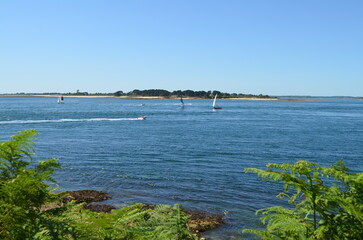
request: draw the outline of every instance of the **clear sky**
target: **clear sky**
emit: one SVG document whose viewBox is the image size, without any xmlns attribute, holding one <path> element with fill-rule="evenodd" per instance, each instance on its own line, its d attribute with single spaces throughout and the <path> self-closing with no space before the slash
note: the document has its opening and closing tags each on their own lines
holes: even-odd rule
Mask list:
<svg viewBox="0 0 363 240">
<path fill-rule="evenodd" d="M 74 92 L 78 90 L 92 93 L 103 92 L 130 91 L 134 89 L 199 90 L 217 90 L 225 92 L 278 95 L 359 96 L 363 96 L 363 0 L 357 0 L 206 0 L 114 0 L 8 0 L 1 0 L 0 5 L 0 93 L 35 92 Z"/>
</svg>

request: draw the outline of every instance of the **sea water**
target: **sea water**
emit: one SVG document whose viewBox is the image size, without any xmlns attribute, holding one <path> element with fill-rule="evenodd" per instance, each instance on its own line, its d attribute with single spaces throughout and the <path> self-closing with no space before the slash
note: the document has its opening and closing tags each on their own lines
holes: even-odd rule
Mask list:
<svg viewBox="0 0 363 240">
<path fill-rule="evenodd" d="M 65 98 L 64 104 L 57 104 L 57 98 L 39 98 L 1 97 L 0 102 L 0 141 L 6 141 L 20 130 L 36 129 L 38 133 L 36 144 L 37 160 L 58 158 L 63 168 L 55 174 L 59 190 L 72 190 L 91 189 L 108 191 L 113 198 L 104 203 L 121 207 L 130 202 L 139 202 L 153 204 L 171 204 L 180 203 L 186 208 L 202 210 L 211 213 L 223 214 L 226 224 L 221 228 L 207 232 L 206 236 L 212 239 L 233 239 L 240 236 L 241 230 L 245 228 L 261 228 L 262 226 L 254 213 L 257 209 L 283 204 L 283 200 L 279 200 L 275 197 L 282 189 L 282 185 L 260 181 L 255 174 L 244 174 L 244 168 L 265 168 L 266 163 L 293 163 L 298 160 L 303 159 L 315 162 L 327 167 L 343 158 L 347 166 L 357 172 L 362 172 L 363 140 L 363 102 L 356 99 L 350 101 L 335 99 L 330 100 L 325 98 L 317 101 L 245 101 L 219 100 L 218 104 L 224 108 L 213 112 L 211 100 L 185 100 L 185 107 L 181 108 L 178 100 L 138 100 L 95 98 Z M 146 120 L 138 120 L 139 115 L 147 116 Z"/>
</svg>

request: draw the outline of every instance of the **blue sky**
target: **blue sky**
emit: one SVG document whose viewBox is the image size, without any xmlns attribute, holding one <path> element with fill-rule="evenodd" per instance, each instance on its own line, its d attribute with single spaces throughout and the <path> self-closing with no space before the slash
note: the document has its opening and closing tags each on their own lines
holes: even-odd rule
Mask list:
<svg viewBox="0 0 363 240">
<path fill-rule="evenodd" d="M 0 93 L 35 92 L 73 92 L 77 91 L 100 92 L 130 91 L 134 89 L 199 90 L 217 90 L 225 92 L 278 95 L 363 96 L 363 1 L 307 0 L 302 1 L 284 0 L 178 0 L 144 0 L 123 1 L 67 0 L 57 1 L 43 0 L 21 1 L 0 1 Z"/>
</svg>

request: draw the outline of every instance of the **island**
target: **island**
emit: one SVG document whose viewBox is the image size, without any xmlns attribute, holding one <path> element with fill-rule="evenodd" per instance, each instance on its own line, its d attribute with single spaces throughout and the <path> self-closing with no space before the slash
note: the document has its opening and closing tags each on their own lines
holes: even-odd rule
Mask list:
<svg viewBox="0 0 363 240">
<path fill-rule="evenodd" d="M 281 100 L 277 97 L 261 94 L 255 95 L 257 94 L 232 93 L 228 93 L 215 90 L 202 91 L 184 90 L 180 90 L 170 91 L 162 89 L 154 89 L 140 90 L 136 89 L 128 92 L 126 92 L 119 90 L 113 93 L 93 93 L 83 92 L 79 90 L 75 92 L 71 92 L 63 93 L 59 92 L 43 93 L 25 93 L 5 94 L 1 94 L 0 96 L 7 97 L 51 97 L 55 96 L 80 97 L 92 97 L 115 98 L 138 99 L 176 99 L 180 98 L 191 99 L 211 99 L 218 95 L 218 98 L 222 99 L 239 100 Z"/>
</svg>

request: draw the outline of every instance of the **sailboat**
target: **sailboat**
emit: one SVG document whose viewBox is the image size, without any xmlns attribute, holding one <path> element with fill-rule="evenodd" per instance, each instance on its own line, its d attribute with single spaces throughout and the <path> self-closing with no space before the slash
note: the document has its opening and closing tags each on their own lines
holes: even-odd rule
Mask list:
<svg viewBox="0 0 363 240">
<path fill-rule="evenodd" d="M 222 107 L 216 105 L 216 101 L 218 94 L 216 94 L 213 102 L 213 109 L 222 109 Z"/>
<path fill-rule="evenodd" d="M 184 108 L 185 105 L 183 99 L 181 95 L 180 100 L 181 104 L 181 108 Z"/>
<path fill-rule="evenodd" d="M 63 104 L 64 97 L 62 96 L 58 98 L 58 104 Z"/>
</svg>

